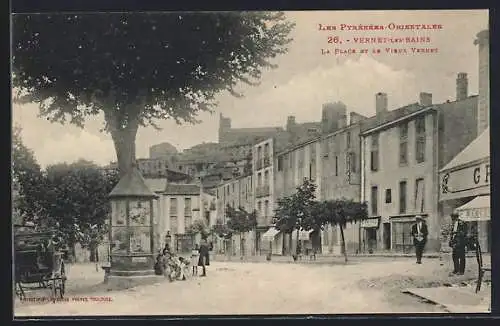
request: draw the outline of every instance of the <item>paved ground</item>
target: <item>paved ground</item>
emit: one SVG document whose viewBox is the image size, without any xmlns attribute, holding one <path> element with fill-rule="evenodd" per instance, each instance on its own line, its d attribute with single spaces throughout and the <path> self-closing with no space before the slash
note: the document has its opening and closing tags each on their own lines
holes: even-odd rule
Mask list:
<svg viewBox="0 0 500 326">
<path fill-rule="evenodd" d="M 164 282 L 123 291 L 106 292 L 96 284 L 102 279 L 102 272 L 95 272 L 95 266 L 75 267 L 69 271 L 69 276 L 74 282 L 68 281 L 67 302 L 49 303 L 15 302 L 15 316 L 90 315 L 199 315 L 222 314 L 292 314 L 379 313 L 446 312 L 443 308 L 423 302 L 417 298 L 401 293 L 402 288 L 427 286 L 433 282 L 451 281 L 448 275 L 449 263 L 438 259 L 426 259 L 423 265 L 416 265 L 412 258 L 351 259 L 346 266 L 341 258 L 334 260 L 297 264 L 230 262 L 213 262 L 208 271 L 208 277 L 191 279 L 183 282 Z M 475 266 L 471 263 L 463 280 L 474 278 Z M 94 302 L 90 296 L 112 301 Z M 85 275 L 85 281 L 78 280 L 78 274 Z M 460 282 L 457 277 L 450 282 Z M 75 301 L 83 298 L 88 302 Z M 31 296 L 42 296 L 40 292 Z"/>
</svg>

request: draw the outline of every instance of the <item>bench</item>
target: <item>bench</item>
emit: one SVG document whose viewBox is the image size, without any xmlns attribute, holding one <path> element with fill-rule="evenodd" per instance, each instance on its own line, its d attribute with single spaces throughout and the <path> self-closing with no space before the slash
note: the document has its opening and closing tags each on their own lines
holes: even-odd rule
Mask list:
<svg viewBox="0 0 500 326">
<path fill-rule="evenodd" d="M 482 282 L 485 272 L 490 272 L 491 274 L 491 266 L 487 266 L 483 265 L 482 254 L 481 248 L 479 242 L 480 241 L 476 241 L 475 246 L 476 257 L 478 265 L 478 276 L 476 288 L 476 293 L 480 291 Z"/>
</svg>

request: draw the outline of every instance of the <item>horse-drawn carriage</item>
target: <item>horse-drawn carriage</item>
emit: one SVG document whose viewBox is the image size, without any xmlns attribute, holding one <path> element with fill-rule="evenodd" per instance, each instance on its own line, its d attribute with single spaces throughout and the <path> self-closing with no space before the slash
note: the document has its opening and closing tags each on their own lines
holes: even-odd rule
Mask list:
<svg viewBox="0 0 500 326">
<path fill-rule="evenodd" d="M 63 252 L 56 250 L 53 240 L 54 236 L 54 232 L 48 231 L 42 232 L 29 227 L 17 226 L 14 230 L 14 247 L 15 251 L 14 264 L 15 269 L 14 278 L 15 291 L 17 296 L 21 299 L 25 299 L 26 295 L 25 290 L 44 289 L 50 289 L 52 300 L 64 298 L 66 280 L 65 267 L 63 259 Z"/>
</svg>

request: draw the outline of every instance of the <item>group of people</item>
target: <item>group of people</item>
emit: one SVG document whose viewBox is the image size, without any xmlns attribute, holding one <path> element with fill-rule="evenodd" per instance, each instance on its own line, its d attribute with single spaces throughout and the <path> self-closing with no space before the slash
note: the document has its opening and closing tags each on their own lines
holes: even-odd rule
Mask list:
<svg viewBox="0 0 500 326">
<path fill-rule="evenodd" d="M 171 249 L 169 243 L 166 243 L 164 248 L 159 253 L 156 258 L 156 262 L 154 267 L 156 275 L 166 275 L 171 281 L 176 280 L 186 280 L 189 275 L 196 276 L 198 275 L 198 266 L 202 267 L 202 273 L 200 276 L 206 277 L 206 266 L 210 266 L 209 257 L 210 248 L 206 239 L 202 239 L 200 245 L 196 244 L 192 250 L 190 259 L 187 259 L 181 256 L 177 256 Z M 189 266 L 192 266 L 192 270 L 190 274 L 189 270 Z"/>
<path fill-rule="evenodd" d="M 449 240 L 449 245 L 452 249 L 453 270 L 451 274 L 459 275 L 463 275 L 465 271 L 466 246 L 470 245 L 467 226 L 465 222 L 459 219 L 459 215 L 456 213 L 452 213 L 451 216 L 452 223 L 451 234 Z M 416 218 L 416 223 L 412 226 L 411 233 L 412 236 L 416 254 L 417 264 L 421 264 L 423 252 L 427 241 L 428 232 L 428 228 L 422 216 L 417 215 Z"/>
</svg>

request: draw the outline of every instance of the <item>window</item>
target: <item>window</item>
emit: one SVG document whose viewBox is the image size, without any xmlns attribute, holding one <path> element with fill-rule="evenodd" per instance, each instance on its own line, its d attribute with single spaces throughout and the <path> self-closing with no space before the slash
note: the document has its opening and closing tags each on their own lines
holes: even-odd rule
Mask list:
<svg viewBox="0 0 500 326">
<path fill-rule="evenodd" d="M 424 178 L 420 178 L 416 180 L 415 189 L 415 212 L 418 213 L 423 213 L 424 211 L 425 206 L 424 205 L 425 189 Z"/>
<path fill-rule="evenodd" d="M 378 215 L 378 187 L 376 186 L 372 186 L 371 191 L 371 206 L 372 216 L 374 216 Z"/>
<path fill-rule="evenodd" d="M 335 176 L 338 176 L 338 156 L 335 156 Z"/>
<path fill-rule="evenodd" d="M 351 147 L 351 132 L 348 131 L 346 134 L 346 147 L 349 148 Z"/>
<path fill-rule="evenodd" d="M 269 150 L 269 145 L 270 144 L 266 143 L 264 149 L 264 157 L 268 157 L 270 155 Z"/>
<path fill-rule="evenodd" d="M 349 152 L 351 153 L 347 153 L 346 159 L 347 158 L 346 162 L 347 170 L 348 171 L 352 173 L 356 173 L 357 172 L 356 159 L 356 153 L 354 152 Z"/>
<path fill-rule="evenodd" d="M 257 176 L 257 187 L 260 187 L 262 183 L 262 174 L 259 172 Z"/>
<path fill-rule="evenodd" d="M 407 185 L 406 181 L 401 181 L 399 184 L 399 213 L 402 214 L 406 213 L 406 209 L 407 193 Z"/>
<path fill-rule="evenodd" d="M 372 135 L 371 140 L 372 140 L 370 157 L 371 165 L 371 171 L 378 171 L 379 165 L 379 133 Z"/>
<path fill-rule="evenodd" d="M 177 216 L 177 198 L 171 198 L 170 201 L 170 209 L 169 211 L 171 216 Z"/>
<path fill-rule="evenodd" d="M 259 201 L 257 204 L 257 212 L 259 216 L 262 216 L 262 202 Z"/>
<path fill-rule="evenodd" d="M 264 203 L 264 214 L 263 214 L 266 218 L 268 215 L 269 206 L 269 202 L 267 199 Z"/>
<path fill-rule="evenodd" d="M 404 165 L 408 164 L 408 124 L 406 123 L 399 127 L 399 164 Z"/>
<path fill-rule="evenodd" d="M 290 152 L 289 155 L 289 168 L 293 168 L 294 158 L 293 152 Z"/>
<path fill-rule="evenodd" d="M 316 144 L 311 144 L 310 147 L 310 160 L 314 162 L 316 159 Z"/>
<path fill-rule="evenodd" d="M 226 186 L 226 191 L 229 196 L 230 190 L 229 185 Z"/>
<path fill-rule="evenodd" d="M 235 190 L 235 185 L 233 182 L 232 187 L 232 191 L 234 194 Z"/>
<path fill-rule="evenodd" d="M 278 171 L 283 171 L 283 157 L 281 156 L 279 157 L 278 158 L 277 163 L 278 167 Z"/>
<path fill-rule="evenodd" d="M 415 141 L 416 141 L 415 145 L 416 151 L 416 159 L 417 163 L 421 163 L 425 161 L 425 152 L 426 142 L 425 131 L 426 133 L 425 126 L 425 116 L 423 116 L 416 119 L 415 122 L 416 136 Z"/>
<path fill-rule="evenodd" d="M 392 202 L 392 198 L 391 189 L 386 189 L 385 194 L 385 203 L 390 203 Z"/>
<path fill-rule="evenodd" d="M 185 198 L 184 213 L 185 216 L 191 216 L 192 212 L 192 203 L 191 198 Z"/>
<path fill-rule="evenodd" d="M 269 172 L 267 169 L 264 174 L 264 185 L 268 185 L 269 183 Z"/>
</svg>

